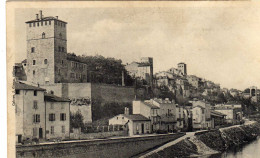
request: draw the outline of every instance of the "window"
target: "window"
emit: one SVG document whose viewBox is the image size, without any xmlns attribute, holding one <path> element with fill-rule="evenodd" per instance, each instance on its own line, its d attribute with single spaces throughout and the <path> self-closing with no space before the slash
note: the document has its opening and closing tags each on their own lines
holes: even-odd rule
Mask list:
<svg viewBox="0 0 260 158">
<path fill-rule="evenodd" d="M 117 119 L 118 121 L 118 116 Z"/>
<path fill-rule="evenodd" d="M 29 27 L 31 27 L 31 23 L 29 23 Z"/>
<path fill-rule="evenodd" d="M 33 23 L 33 27 L 35 27 L 35 23 Z"/>
<path fill-rule="evenodd" d="M 62 47 L 62 52 L 64 52 L 64 47 Z"/>
<path fill-rule="evenodd" d="M 41 26 L 43 26 L 43 21 L 41 21 Z"/>
<path fill-rule="evenodd" d="M 33 75 L 35 75 L 35 70 L 33 70 Z"/>
<path fill-rule="evenodd" d="M 51 133 L 53 136 L 54 132 L 54 126 L 51 126 Z"/>
<path fill-rule="evenodd" d="M 65 133 L 65 126 L 62 126 L 61 130 L 62 128 L 62 131 L 60 132 Z"/>
<path fill-rule="evenodd" d="M 37 22 L 37 26 L 39 27 L 39 22 Z"/>
<path fill-rule="evenodd" d="M 58 69 L 58 73 L 60 76 L 60 69 Z"/>
<path fill-rule="evenodd" d="M 147 122 L 146 127 L 146 129 L 149 130 L 149 124 Z"/>
<path fill-rule="evenodd" d="M 66 114 L 65 113 L 61 113 L 60 116 L 60 121 L 65 121 L 66 119 Z"/>
<path fill-rule="evenodd" d="M 47 21 L 45 21 L 45 25 L 47 25 Z"/>
<path fill-rule="evenodd" d="M 15 90 L 15 94 L 20 94 L 20 90 Z"/>
<path fill-rule="evenodd" d="M 74 65 L 74 62 L 71 62 L 71 67 L 75 66 Z"/>
<path fill-rule="evenodd" d="M 49 25 L 51 25 L 51 21 L 49 21 Z"/>
<path fill-rule="evenodd" d="M 55 121 L 55 114 L 51 113 L 50 115 L 49 113 L 49 121 Z"/>
<path fill-rule="evenodd" d="M 202 114 L 204 114 L 204 109 L 202 109 Z"/>
<path fill-rule="evenodd" d="M 124 119 L 124 117 L 121 118 Z"/>
<path fill-rule="evenodd" d="M 40 121 L 40 114 L 34 114 L 33 117 L 33 123 L 39 123 Z"/>
<path fill-rule="evenodd" d="M 33 128 L 33 136 L 36 137 L 37 135 L 37 128 Z"/>
<path fill-rule="evenodd" d="M 61 47 L 59 45 L 58 49 L 59 53 L 61 51 Z"/>
<path fill-rule="evenodd" d="M 35 47 L 32 47 L 31 49 L 31 53 L 34 53 L 35 51 Z"/>
<path fill-rule="evenodd" d="M 35 89 L 34 94 L 34 96 L 37 96 L 37 91 Z"/>
<path fill-rule="evenodd" d="M 62 59 L 61 62 L 62 66 L 64 63 L 64 61 Z"/>
<path fill-rule="evenodd" d="M 139 128 L 138 123 L 136 126 L 136 129 L 138 132 Z"/>
<path fill-rule="evenodd" d="M 33 60 L 33 65 L 36 65 L 36 60 Z"/>
<path fill-rule="evenodd" d="M 33 109 L 36 109 L 34 110 L 38 109 L 38 106 L 37 101 L 33 101 Z"/>
<path fill-rule="evenodd" d="M 45 38 L 45 33 L 43 31 L 42 36 L 42 38 Z"/>
<path fill-rule="evenodd" d="M 47 59 L 44 59 L 44 64 L 47 64 L 48 63 Z"/>
<path fill-rule="evenodd" d="M 78 74 L 76 72 L 76 79 L 78 79 Z"/>
</svg>

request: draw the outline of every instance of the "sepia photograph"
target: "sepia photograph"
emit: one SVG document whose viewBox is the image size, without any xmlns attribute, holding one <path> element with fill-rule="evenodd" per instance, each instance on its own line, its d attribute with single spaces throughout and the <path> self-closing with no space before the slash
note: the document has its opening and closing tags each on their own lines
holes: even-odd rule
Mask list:
<svg viewBox="0 0 260 158">
<path fill-rule="evenodd" d="M 260 45 L 260 3 L 249 1 L 192 1 L 164 2 L 108 1 L 104 2 L 68 1 L 60 2 L 47 1 L 43 2 L 7 2 L 7 43 L 8 151 L 8 157 L 27 158 L 35 157 L 94 158 L 172 158 L 187 157 L 210 158 L 256 158 L 260 153 Z"/>
</svg>

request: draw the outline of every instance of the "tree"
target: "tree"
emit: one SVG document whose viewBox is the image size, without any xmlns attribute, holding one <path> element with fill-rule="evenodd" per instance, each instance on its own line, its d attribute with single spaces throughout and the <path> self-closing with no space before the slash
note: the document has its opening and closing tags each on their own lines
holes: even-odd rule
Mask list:
<svg viewBox="0 0 260 158">
<path fill-rule="evenodd" d="M 82 115 L 80 110 L 75 113 L 70 112 L 70 127 L 73 128 L 81 128 L 83 130 L 85 127 L 83 122 L 84 118 L 83 115 Z"/>
</svg>

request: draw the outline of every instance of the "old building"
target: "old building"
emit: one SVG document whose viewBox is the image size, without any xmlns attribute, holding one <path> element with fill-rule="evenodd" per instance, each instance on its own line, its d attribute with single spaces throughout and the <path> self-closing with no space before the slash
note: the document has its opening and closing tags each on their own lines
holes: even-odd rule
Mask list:
<svg viewBox="0 0 260 158">
<path fill-rule="evenodd" d="M 149 57 L 142 57 L 139 62 L 132 62 L 131 64 L 127 64 L 125 67 L 126 71 L 127 69 L 128 74 L 134 78 L 141 79 L 146 81 L 148 85 L 152 86 L 153 84 L 153 58 Z"/>
<path fill-rule="evenodd" d="M 241 108 L 237 108 L 230 106 L 217 106 L 219 107 L 215 107 L 214 110 L 221 113 L 226 115 L 226 119 L 227 123 L 234 124 L 239 124 L 242 119 L 242 110 Z"/>
<path fill-rule="evenodd" d="M 14 100 L 16 119 L 16 129 L 17 143 L 20 143 L 25 140 L 30 139 L 36 138 L 41 139 L 45 139 L 45 112 L 44 93 L 45 89 L 44 89 L 37 87 L 18 82 L 14 82 L 14 87 L 15 91 Z"/>
<path fill-rule="evenodd" d="M 45 115 L 46 119 L 46 139 L 58 138 L 63 139 L 69 139 L 70 137 L 70 100 L 65 98 L 58 97 L 52 94 L 46 93 L 45 93 L 44 97 L 46 113 Z"/>
<path fill-rule="evenodd" d="M 177 122 L 175 126 L 175 128 L 179 131 L 183 129 L 184 127 L 184 120 L 185 122 L 184 116 L 185 118 L 184 107 L 182 106 L 177 104 L 176 107 L 176 112 L 175 110 L 177 121 Z"/>
<path fill-rule="evenodd" d="M 140 114 L 119 114 L 119 115 L 112 117 L 114 118 L 109 119 L 109 125 L 123 125 L 127 127 L 128 128 L 128 132 L 129 136 L 144 134 L 152 133 L 151 132 L 151 120 L 144 116 Z"/>
<path fill-rule="evenodd" d="M 178 68 L 182 73 L 182 74 L 186 76 L 187 74 L 187 65 L 185 63 L 181 62 L 182 63 L 178 63 Z"/>
<path fill-rule="evenodd" d="M 137 101 L 133 101 L 133 114 L 140 114 L 146 117 L 151 120 L 151 131 L 154 132 L 160 129 L 160 115 L 159 117 L 160 108 L 157 106 L 149 102 Z"/>
<path fill-rule="evenodd" d="M 210 111 L 211 119 L 211 128 L 213 128 L 220 127 L 220 126 L 225 124 L 225 119 L 226 115 L 222 113 L 218 112 L 214 110 L 212 110 Z"/>
<path fill-rule="evenodd" d="M 67 56 L 67 31 L 66 33 L 67 26 L 67 22 L 59 19 L 58 16 L 54 17 L 50 16 L 45 18 L 40 10 L 39 14 L 36 14 L 36 18 L 32 20 L 26 22 L 27 36 L 27 81 L 37 84 L 43 85 L 56 83 L 87 82 L 87 68 L 86 64 L 79 61 L 75 61 Z"/>
</svg>

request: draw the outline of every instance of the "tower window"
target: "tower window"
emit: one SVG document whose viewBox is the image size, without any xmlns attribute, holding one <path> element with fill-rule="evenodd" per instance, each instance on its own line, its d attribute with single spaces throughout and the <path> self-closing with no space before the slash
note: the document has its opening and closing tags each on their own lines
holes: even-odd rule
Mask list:
<svg viewBox="0 0 260 158">
<path fill-rule="evenodd" d="M 35 89 L 34 94 L 34 96 L 37 96 L 37 91 Z"/>
<path fill-rule="evenodd" d="M 35 47 L 32 47 L 31 49 L 31 53 L 34 53 L 35 51 Z"/>
<path fill-rule="evenodd" d="M 49 25 L 51 25 L 51 21 L 49 21 Z"/>
<path fill-rule="evenodd" d="M 39 22 L 37 22 L 37 26 L 39 27 Z"/>
<path fill-rule="evenodd" d="M 45 33 L 43 31 L 42 36 L 42 38 L 45 38 Z"/>
<path fill-rule="evenodd" d="M 33 70 L 33 75 L 35 75 L 35 70 Z"/>
<path fill-rule="evenodd" d="M 36 60 L 33 60 L 33 65 L 36 65 Z"/>
<path fill-rule="evenodd" d="M 47 64 L 48 63 L 47 59 L 44 59 L 44 64 Z"/>
<path fill-rule="evenodd" d="M 45 25 L 47 25 L 47 21 L 45 21 Z"/>
</svg>

